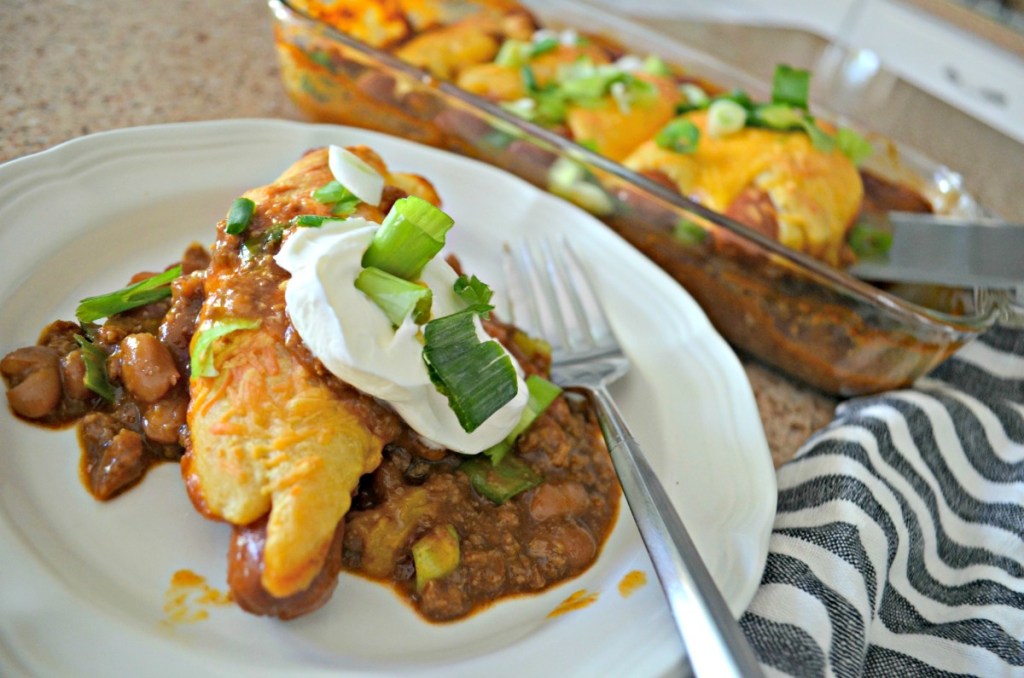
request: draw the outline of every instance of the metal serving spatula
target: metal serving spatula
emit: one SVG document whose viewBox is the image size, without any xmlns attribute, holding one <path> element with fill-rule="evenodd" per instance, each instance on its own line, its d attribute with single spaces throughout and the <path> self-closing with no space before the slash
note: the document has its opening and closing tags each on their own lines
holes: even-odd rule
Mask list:
<svg viewBox="0 0 1024 678">
<path fill-rule="evenodd" d="M 891 234 L 893 243 L 887 253 L 862 258 L 848 271 L 854 276 L 871 281 L 920 283 L 959 287 L 1015 288 L 1024 284 L 1024 225 L 983 218 L 956 218 L 905 212 L 891 212 L 883 215 L 874 215 L 866 220 L 869 227 Z"/>
</svg>

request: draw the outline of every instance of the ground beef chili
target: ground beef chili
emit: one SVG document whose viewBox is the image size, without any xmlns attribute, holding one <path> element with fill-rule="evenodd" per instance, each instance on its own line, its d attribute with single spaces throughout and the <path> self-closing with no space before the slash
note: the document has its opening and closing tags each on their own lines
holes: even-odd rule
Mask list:
<svg viewBox="0 0 1024 678">
<path fill-rule="evenodd" d="M 464 467 L 470 457 L 432 447 L 401 421 L 390 408 L 337 380 L 305 348 L 284 315 L 279 330 L 290 350 L 341 397 L 362 402 L 361 417 L 388 442 L 380 468 L 362 479 L 349 514 L 338 528 L 327 565 L 309 590 L 288 598 L 270 600 L 259 584 L 266 519 L 236 528 L 229 556 L 229 577 L 239 605 L 290 620 L 320 606 L 334 587 L 339 568 L 390 585 L 429 621 L 445 621 L 461 618 L 507 596 L 539 591 L 580 573 L 593 563 L 618 514 L 619 485 L 590 405 L 577 397 L 560 396 L 517 441 L 510 455 L 536 479 L 533 486 L 498 504 L 478 493 Z M 169 298 L 112 316 L 99 326 L 57 321 L 44 329 L 36 345 L 12 351 L 0 363 L 11 409 L 20 419 L 55 428 L 78 423 L 83 483 L 97 500 L 109 500 L 137 484 L 153 464 L 180 459 L 189 434 L 186 423 L 190 366 L 189 347 L 203 300 L 203 277 L 211 258 L 204 248 L 193 245 L 182 258 L 182 275 L 173 281 Z M 438 529 L 453 529 L 458 536 L 458 565 L 447 574 L 418 587 L 412 549 L 424 536 Z M 546 345 L 493 318 L 485 323 L 486 330 L 508 348 L 527 374 L 546 375 L 551 364 Z M 106 400 L 84 386 L 85 366 L 77 337 L 88 337 L 104 354 L 114 399 Z M 269 267 L 274 285 L 261 278 L 246 289 L 231 290 L 238 303 L 259 303 L 269 289 L 278 290 L 280 269 Z M 274 254 L 280 238 L 258 243 L 261 255 Z M 153 274 L 135 275 L 133 283 Z"/>
<path fill-rule="evenodd" d="M 475 491 L 464 471 L 465 457 L 449 452 L 430 454 L 409 437 L 386 446 L 383 463 L 376 472 L 364 478 L 346 521 L 343 556 L 346 570 L 391 584 L 426 617 L 434 621 L 454 620 L 510 594 L 537 592 L 585 570 L 595 559 L 616 517 L 619 493 L 616 476 L 589 404 L 563 396 L 556 400 L 517 443 L 517 454 L 544 482 L 498 506 Z M 460 537 L 460 563 L 453 572 L 418 589 L 409 547 L 434 527 L 451 525 Z"/>
</svg>

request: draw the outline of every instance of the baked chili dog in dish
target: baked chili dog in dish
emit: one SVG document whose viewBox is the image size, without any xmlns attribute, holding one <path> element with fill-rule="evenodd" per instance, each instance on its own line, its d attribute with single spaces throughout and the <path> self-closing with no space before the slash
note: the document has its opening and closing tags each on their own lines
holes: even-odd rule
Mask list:
<svg viewBox="0 0 1024 678">
<path fill-rule="evenodd" d="M 293 4 L 314 17 L 388 51 L 408 63 L 556 133 L 774 239 L 792 249 L 839 267 L 889 246 L 883 234 L 872 232 L 860 216 L 877 210 L 931 211 L 931 205 L 913 186 L 894 183 L 861 167 L 873 147 L 855 131 L 816 119 L 809 111 L 810 73 L 779 65 L 770 101 L 754 101 L 746 92 L 721 88 L 655 56 L 640 53 L 599 35 L 547 28 L 523 7 L 507 2 L 480 2 L 461 12 L 448 2 L 368 2 L 356 5 L 368 14 L 359 22 L 328 3 L 308 1 Z M 548 188 L 599 214 L 611 208 L 587 186 L 574 185 L 580 178 L 562 168 L 553 168 Z M 722 247 L 735 246 L 739 240 L 708 222 L 700 225 Z M 370 10 L 388 17 L 389 24 L 402 29 L 366 32 L 380 22 Z M 382 83 L 365 83 L 374 91 Z"/>
</svg>

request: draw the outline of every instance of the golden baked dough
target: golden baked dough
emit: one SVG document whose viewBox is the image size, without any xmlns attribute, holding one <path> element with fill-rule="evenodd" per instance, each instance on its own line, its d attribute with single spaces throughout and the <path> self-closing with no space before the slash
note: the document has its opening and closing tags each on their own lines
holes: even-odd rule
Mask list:
<svg viewBox="0 0 1024 678">
<path fill-rule="evenodd" d="M 623 161 L 626 166 L 638 172 L 658 172 L 670 179 L 681 193 L 717 211 L 728 212 L 733 203 L 751 188 L 764 193 L 771 202 L 777 227 L 777 239 L 786 246 L 809 254 L 835 265 L 839 264 L 847 230 L 858 214 L 863 196 L 863 186 L 857 168 L 840 150 L 824 152 L 815 148 L 807 134 L 748 127 L 717 138 L 707 133 L 707 111 L 694 111 L 683 116 L 700 128 L 701 136 L 695 153 L 679 153 L 659 147 L 653 139 L 644 143 Z"/>
</svg>

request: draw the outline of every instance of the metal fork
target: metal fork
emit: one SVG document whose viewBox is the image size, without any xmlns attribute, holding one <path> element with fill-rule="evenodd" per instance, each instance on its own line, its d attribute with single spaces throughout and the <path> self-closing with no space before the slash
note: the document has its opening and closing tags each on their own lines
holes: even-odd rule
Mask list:
<svg viewBox="0 0 1024 678">
<path fill-rule="evenodd" d="M 552 347 L 552 380 L 566 388 L 586 394 L 594 404 L 621 486 L 667 599 L 692 668 L 698 676 L 763 676 L 758 662 L 664 490 L 605 387 L 628 372 L 630 362 L 622 350 L 578 260 L 568 243 L 542 240 L 533 245 L 524 241 L 514 248 L 506 248 L 505 273 L 509 285 L 510 313 L 515 324 L 548 340 Z"/>
</svg>

